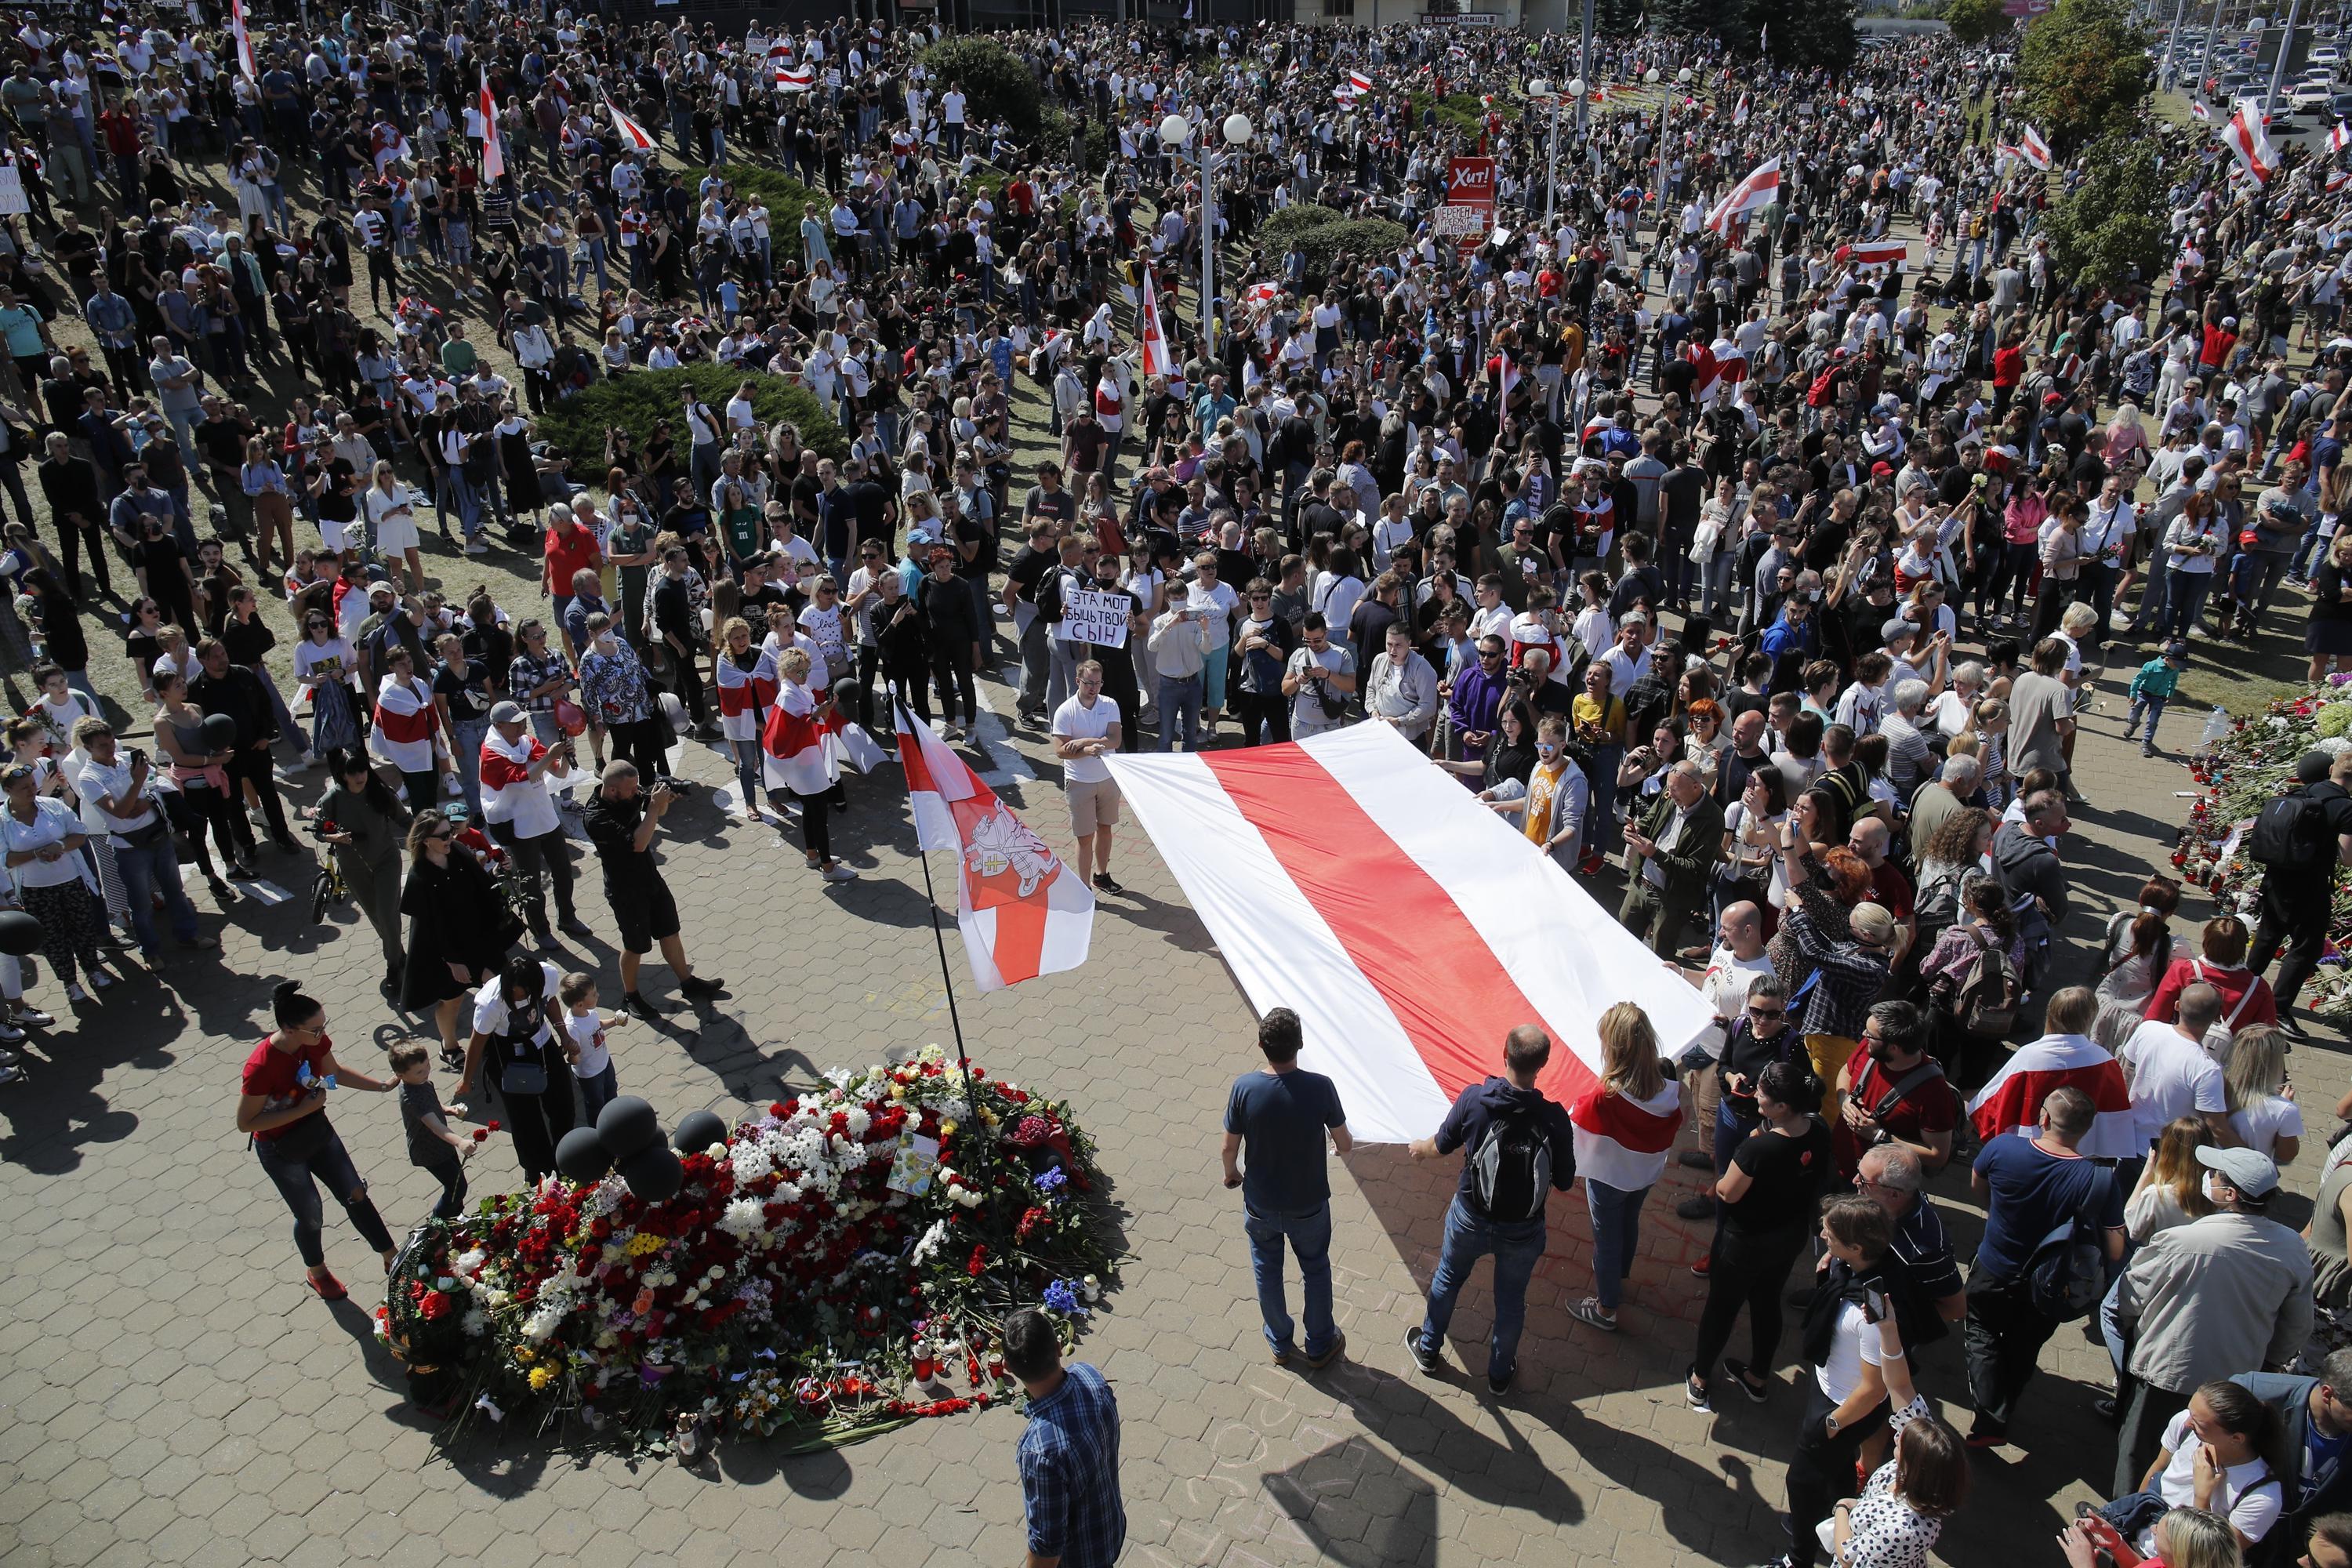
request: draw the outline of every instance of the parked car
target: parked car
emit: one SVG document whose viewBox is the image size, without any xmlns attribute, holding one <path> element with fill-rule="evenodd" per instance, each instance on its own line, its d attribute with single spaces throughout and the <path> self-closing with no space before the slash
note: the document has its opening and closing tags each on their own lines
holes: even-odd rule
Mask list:
<svg viewBox="0 0 2352 1568">
<path fill-rule="evenodd" d="M 2326 108 L 2330 101 L 2331 95 L 2326 85 L 2306 83 L 2296 86 L 2289 95 L 2288 102 L 2294 110 L 2300 111 Z"/>
</svg>

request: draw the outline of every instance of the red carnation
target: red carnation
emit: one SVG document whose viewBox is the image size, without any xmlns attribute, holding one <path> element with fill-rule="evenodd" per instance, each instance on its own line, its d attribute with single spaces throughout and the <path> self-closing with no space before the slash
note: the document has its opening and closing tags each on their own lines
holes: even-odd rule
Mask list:
<svg viewBox="0 0 2352 1568">
<path fill-rule="evenodd" d="M 493 1119 L 487 1123 L 487 1130 L 491 1132 L 496 1132 L 501 1130 L 501 1124 L 499 1121 Z"/>
<path fill-rule="evenodd" d="M 984 1271 L 988 1249 L 984 1243 L 975 1246 L 967 1264 L 967 1275 L 978 1279 Z"/>
</svg>

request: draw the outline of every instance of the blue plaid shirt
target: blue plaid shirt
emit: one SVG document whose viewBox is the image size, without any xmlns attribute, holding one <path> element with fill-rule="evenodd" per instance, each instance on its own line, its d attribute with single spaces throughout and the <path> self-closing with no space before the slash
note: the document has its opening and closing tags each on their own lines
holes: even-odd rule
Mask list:
<svg viewBox="0 0 2352 1568">
<path fill-rule="evenodd" d="M 1085 1363 L 1069 1363 L 1062 1385 L 1048 1396 L 1033 1402 L 1018 1450 L 1030 1552 L 1045 1557 L 1058 1557 L 1063 1568 L 1109 1568 L 1124 1546 L 1126 1519 L 1118 1488 L 1118 1420 L 1115 1396 L 1098 1370 Z"/>
</svg>

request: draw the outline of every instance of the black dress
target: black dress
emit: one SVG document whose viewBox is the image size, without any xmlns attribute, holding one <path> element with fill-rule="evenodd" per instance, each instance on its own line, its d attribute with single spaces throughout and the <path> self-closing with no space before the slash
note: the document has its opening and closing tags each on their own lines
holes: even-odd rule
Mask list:
<svg viewBox="0 0 2352 1568">
<path fill-rule="evenodd" d="M 2312 579 L 2313 602 L 2306 631 L 2306 652 L 2330 658 L 2352 656 L 2352 604 L 2342 596 L 2347 574 L 2331 560 L 2322 564 Z"/>
<path fill-rule="evenodd" d="M 498 433 L 498 446 L 509 505 L 514 513 L 537 511 L 546 505 L 530 445 L 529 426 L 523 424 L 510 434 L 501 430 Z"/>
<path fill-rule="evenodd" d="M 401 894 L 400 910 L 407 918 L 407 961 L 402 975 L 401 1006 L 410 1012 L 424 1012 L 450 998 L 469 994 L 495 973 L 523 929 L 497 884 L 467 851 L 453 846 L 447 867 L 436 867 L 427 859 L 413 864 Z M 450 975 L 450 963 L 464 964 L 472 978 L 463 983 Z"/>
<path fill-rule="evenodd" d="M 525 1177 L 533 1184 L 554 1169 L 554 1145 L 576 1125 L 573 1076 L 551 1028 L 535 1009 L 513 1023 L 509 1032 L 485 1039 L 483 1072 L 505 1114 L 502 1119 Z M 534 1063 L 544 1075 L 545 1089 L 530 1094 L 516 1092 L 507 1082 L 511 1068 Z M 544 1036 L 533 1040 L 534 1031 Z"/>
</svg>

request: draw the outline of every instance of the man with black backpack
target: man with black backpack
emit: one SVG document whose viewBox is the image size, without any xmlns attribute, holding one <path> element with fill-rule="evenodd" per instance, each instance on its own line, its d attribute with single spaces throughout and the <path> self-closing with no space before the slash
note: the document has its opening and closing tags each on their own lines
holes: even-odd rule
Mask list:
<svg viewBox="0 0 2352 1568">
<path fill-rule="evenodd" d="M 1524 1324 L 1526 1287 L 1547 1245 L 1545 1205 L 1550 1191 L 1569 1189 L 1574 1181 L 1573 1134 L 1567 1110 L 1535 1089 L 1537 1078 L 1549 1061 L 1552 1042 L 1540 1027 L 1525 1024 L 1511 1030 L 1503 1047 L 1507 1077 L 1489 1077 L 1462 1091 L 1434 1135 L 1408 1146 L 1414 1161 L 1440 1158 L 1460 1148 L 1467 1151 L 1455 1195 L 1447 1212 L 1443 1248 L 1432 1283 L 1423 1324 L 1407 1330 L 1406 1344 L 1421 1372 L 1436 1373 L 1457 1297 L 1480 1256 L 1493 1254 L 1495 1306 L 1487 1379 L 1491 1393 L 1506 1393 L 1515 1373 L 1517 1345 Z"/>
<path fill-rule="evenodd" d="M 2125 1194 L 2113 1171 L 2080 1154 L 2078 1146 L 2096 1123 L 2096 1105 L 2082 1089 L 2061 1086 L 2042 1100 L 2035 1136 L 2009 1133 L 1990 1137 L 1972 1165 L 1971 1189 L 1987 1205 L 1985 1227 L 1967 1287 L 1966 1352 L 1974 1424 L 1966 1442 L 1971 1449 L 2003 1447 L 2018 1400 L 2034 1374 L 2041 1349 L 2063 1321 L 2086 1316 L 2105 1285 L 2097 1254 L 2120 1260 L 2125 1247 Z"/>
<path fill-rule="evenodd" d="M 2311 1254 L 2297 1232 L 2266 1215 L 2278 1189 L 2279 1170 L 2270 1158 L 2249 1148 L 2205 1146 L 2195 1151 L 2205 1170 L 2202 1191 L 2215 1212 L 2157 1233 L 2136 1254 L 2116 1289 L 2116 1315 L 2129 1335 L 2130 1352 L 2117 1405 L 2121 1415 L 2114 1495 L 2121 1496 L 2137 1487 L 2153 1459 L 2166 1426 L 2204 1383 L 2255 1368 L 2283 1368 L 2299 1353 L 2312 1332 L 2315 1311 Z"/>
<path fill-rule="evenodd" d="M 2317 751 L 2305 753 L 2296 763 L 2297 790 L 2267 804 L 2247 834 L 2247 855 L 2264 868 L 2256 929 L 2247 964 L 2259 975 L 2284 946 L 2284 958 L 2273 986 L 2281 1021 L 2293 1034 L 2304 1033 L 2289 1011 L 2300 989 L 2316 969 L 2328 930 L 2334 876 L 2338 866 L 2352 861 L 2352 752 L 2332 759 Z"/>
</svg>

